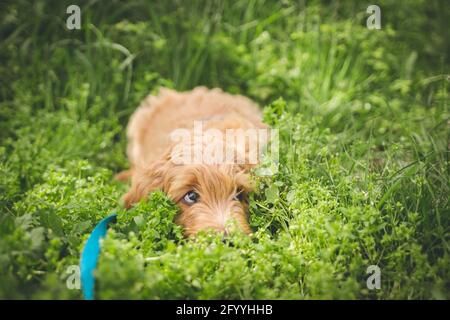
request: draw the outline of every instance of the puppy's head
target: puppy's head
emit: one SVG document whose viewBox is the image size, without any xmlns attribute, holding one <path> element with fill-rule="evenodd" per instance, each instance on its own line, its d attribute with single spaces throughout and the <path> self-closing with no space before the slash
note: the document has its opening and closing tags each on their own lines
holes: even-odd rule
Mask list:
<svg viewBox="0 0 450 320">
<path fill-rule="evenodd" d="M 175 164 L 169 160 L 163 160 L 152 163 L 149 167 L 135 170 L 132 179 L 132 186 L 124 198 L 125 205 L 128 207 L 146 197 L 148 193 L 156 189 L 160 189 L 168 195 L 181 209 L 179 214 L 176 218 L 175 222 L 183 227 L 186 236 L 194 235 L 201 230 L 211 229 L 226 234 L 230 233 L 230 226 L 236 226 L 245 233 L 252 232 L 248 223 L 247 202 L 247 195 L 252 189 L 249 176 L 242 167 L 234 165 L 224 164 L 209 165 L 205 164 Z"/>
</svg>

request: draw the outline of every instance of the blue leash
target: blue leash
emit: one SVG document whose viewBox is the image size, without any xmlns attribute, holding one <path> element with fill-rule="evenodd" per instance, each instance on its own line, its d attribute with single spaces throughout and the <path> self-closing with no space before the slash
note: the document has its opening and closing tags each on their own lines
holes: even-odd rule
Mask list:
<svg viewBox="0 0 450 320">
<path fill-rule="evenodd" d="M 85 300 L 94 300 L 94 290 L 95 278 L 93 273 L 97 266 L 98 260 L 100 253 L 100 240 L 105 237 L 109 223 L 116 222 L 117 214 L 113 214 L 101 220 L 95 227 L 87 240 L 82 252 L 81 257 L 80 263 L 81 283 L 82 292 Z"/>
</svg>

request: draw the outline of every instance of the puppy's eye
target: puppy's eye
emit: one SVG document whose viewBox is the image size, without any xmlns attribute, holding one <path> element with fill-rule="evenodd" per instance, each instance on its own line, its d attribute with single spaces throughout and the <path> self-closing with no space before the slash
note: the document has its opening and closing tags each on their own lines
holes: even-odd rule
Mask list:
<svg viewBox="0 0 450 320">
<path fill-rule="evenodd" d="M 234 197 L 234 200 L 242 202 L 244 199 L 244 194 L 243 190 L 239 189 L 238 190 Z"/>
<path fill-rule="evenodd" d="M 188 194 L 187 192 L 183 198 L 183 200 L 186 204 L 191 205 L 197 202 L 199 198 L 199 194 L 193 191 L 189 191 Z"/>
</svg>

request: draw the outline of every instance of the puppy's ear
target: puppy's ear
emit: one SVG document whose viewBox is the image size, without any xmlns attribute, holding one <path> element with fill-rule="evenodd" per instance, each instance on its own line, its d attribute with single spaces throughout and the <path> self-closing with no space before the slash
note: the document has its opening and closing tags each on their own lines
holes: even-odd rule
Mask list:
<svg viewBox="0 0 450 320">
<path fill-rule="evenodd" d="M 160 189 L 164 191 L 165 177 L 167 171 L 171 166 L 171 162 L 162 160 L 160 161 L 155 161 L 149 166 L 145 168 L 137 168 L 133 172 L 131 183 L 131 186 L 128 192 L 124 195 L 123 199 L 125 207 L 128 209 L 135 203 L 136 203 L 142 199 L 147 197 L 148 193 L 157 189 Z"/>
</svg>

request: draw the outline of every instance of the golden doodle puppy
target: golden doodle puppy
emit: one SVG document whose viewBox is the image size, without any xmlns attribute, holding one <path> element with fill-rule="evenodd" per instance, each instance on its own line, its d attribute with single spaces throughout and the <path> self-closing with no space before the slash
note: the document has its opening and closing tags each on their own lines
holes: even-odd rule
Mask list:
<svg viewBox="0 0 450 320">
<path fill-rule="evenodd" d="M 127 129 L 128 144 L 127 153 L 131 168 L 117 175 L 117 179 L 124 180 L 131 177 L 131 187 L 124 197 L 125 207 L 130 207 L 156 189 L 163 190 L 180 208 L 180 212 L 177 216 L 175 222 L 182 226 L 186 236 L 195 235 L 199 230 L 212 229 L 225 234 L 229 233 L 230 221 L 246 234 L 252 232 L 248 222 L 247 195 L 252 189 L 250 170 L 259 163 L 263 148 L 268 144 L 268 127 L 261 120 L 261 113 L 257 105 L 247 98 L 242 96 L 229 94 L 217 89 L 210 90 L 204 87 L 199 87 L 187 92 L 178 92 L 162 88 L 157 96 L 147 96 L 131 117 Z"/>
</svg>

